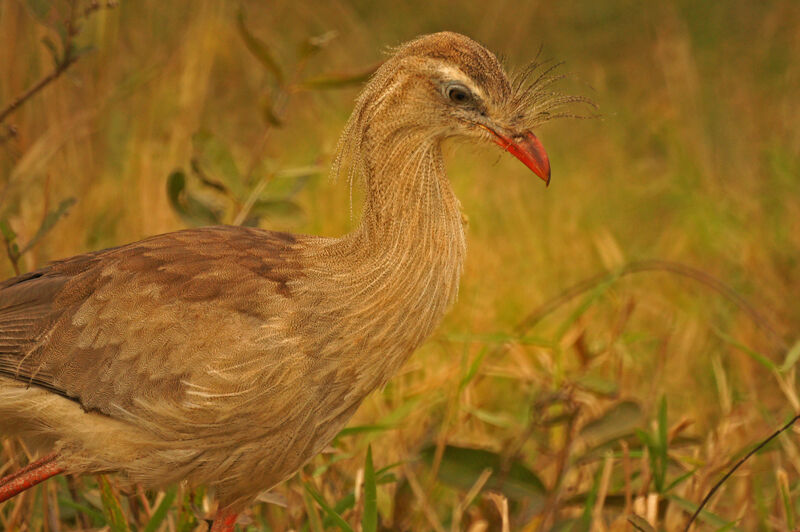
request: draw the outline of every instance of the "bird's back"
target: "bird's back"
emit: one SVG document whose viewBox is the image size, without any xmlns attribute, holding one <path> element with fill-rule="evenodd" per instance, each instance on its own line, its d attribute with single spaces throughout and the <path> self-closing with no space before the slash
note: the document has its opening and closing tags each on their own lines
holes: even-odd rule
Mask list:
<svg viewBox="0 0 800 532">
<path fill-rule="evenodd" d="M 205 362 L 225 356 L 226 336 L 246 337 L 248 329 L 256 328 L 281 315 L 281 308 L 292 304 L 288 284 L 301 273 L 301 265 L 291 259 L 296 236 L 239 227 L 215 227 L 164 234 L 125 246 L 70 258 L 29 274 L 13 278 L 0 285 L 0 376 L 48 389 L 80 403 L 84 409 L 115 415 L 114 408 L 129 408 L 149 395 L 163 400 L 179 400 L 188 390 L 179 382 Z"/>
</svg>

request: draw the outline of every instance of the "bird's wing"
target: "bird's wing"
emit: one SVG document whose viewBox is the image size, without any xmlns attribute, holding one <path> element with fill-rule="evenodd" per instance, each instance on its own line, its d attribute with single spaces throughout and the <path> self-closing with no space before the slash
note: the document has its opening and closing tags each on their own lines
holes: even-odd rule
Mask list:
<svg viewBox="0 0 800 532">
<path fill-rule="evenodd" d="M 165 234 L 121 247 L 71 258 L 0 284 L 0 376 L 35 385 L 79 402 L 84 408 L 114 415 L 117 409 L 128 409 L 140 401 L 178 402 L 192 376 L 214 357 L 230 358 L 235 344 L 247 344 L 244 349 L 255 349 L 256 332 L 290 301 L 292 280 L 302 275 L 300 266 L 293 258 L 298 236 L 237 227 L 213 227 Z"/>
</svg>

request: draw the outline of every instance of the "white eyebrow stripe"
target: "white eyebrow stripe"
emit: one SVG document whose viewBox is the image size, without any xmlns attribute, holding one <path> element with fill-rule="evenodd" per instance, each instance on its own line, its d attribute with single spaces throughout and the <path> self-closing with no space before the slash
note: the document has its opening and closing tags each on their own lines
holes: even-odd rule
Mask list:
<svg viewBox="0 0 800 532">
<path fill-rule="evenodd" d="M 444 76 L 445 78 L 461 82 L 463 84 L 475 95 L 482 99 L 486 97 L 485 92 L 467 75 L 458 67 L 438 61 L 436 63 L 436 70 Z"/>
</svg>

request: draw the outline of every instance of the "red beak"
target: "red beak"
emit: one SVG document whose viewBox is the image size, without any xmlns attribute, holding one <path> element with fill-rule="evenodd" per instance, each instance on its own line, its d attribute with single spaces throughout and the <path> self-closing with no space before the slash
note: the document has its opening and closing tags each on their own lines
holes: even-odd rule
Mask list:
<svg viewBox="0 0 800 532">
<path fill-rule="evenodd" d="M 549 185 L 550 177 L 550 166 L 548 157 L 543 146 L 536 136 L 530 131 L 524 133 L 520 136 L 513 139 L 486 127 L 494 136 L 494 142 L 516 157 L 524 164 Z"/>
</svg>

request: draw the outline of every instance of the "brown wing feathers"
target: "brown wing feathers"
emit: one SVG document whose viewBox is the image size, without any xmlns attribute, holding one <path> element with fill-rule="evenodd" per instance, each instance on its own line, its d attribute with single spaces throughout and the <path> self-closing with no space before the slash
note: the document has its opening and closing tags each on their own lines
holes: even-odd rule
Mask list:
<svg viewBox="0 0 800 532">
<path fill-rule="evenodd" d="M 0 375 L 40 387 L 78 401 L 86 408 L 106 411 L 110 398 L 123 403 L 132 402 L 135 391 L 123 388 L 114 379 L 128 371 L 146 377 L 145 368 L 159 364 L 162 371 L 148 373 L 164 375 L 163 382 L 149 382 L 150 386 L 169 388 L 168 397 L 178 392 L 181 371 L 164 371 L 163 360 L 171 345 L 186 335 L 207 333 L 199 323 L 183 323 L 179 328 L 170 323 L 178 309 L 193 305 L 200 309 L 204 302 L 213 301 L 233 313 L 259 314 L 259 306 L 248 297 L 225 297 L 225 292 L 240 294 L 240 288 L 261 280 L 269 282 L 278 297 L 289 297 L 288 281 L 299 269 L 287 259 L 287 252 L 295 240 L 294 236 L 244 228 L 218 227 L 185 231 L 159 236 L 126 246 L 75 257 L 9 280 L 0 285 Z M 168 315 L 159 320 L 160 311 Z"/>
<path fill-rule="evenodd" d="M 42 338 L 53 321 L 53 300 L 65 283 L 66 277 L 47 277 L 48 268 L 19 276 L 8 280 L 0 285 L 0 375 L 42 387 L 52 392 L 67 396 L 63 390 L 54 385 L 52 375 L 29 357 L 31 351 Z"/>
</svg>

